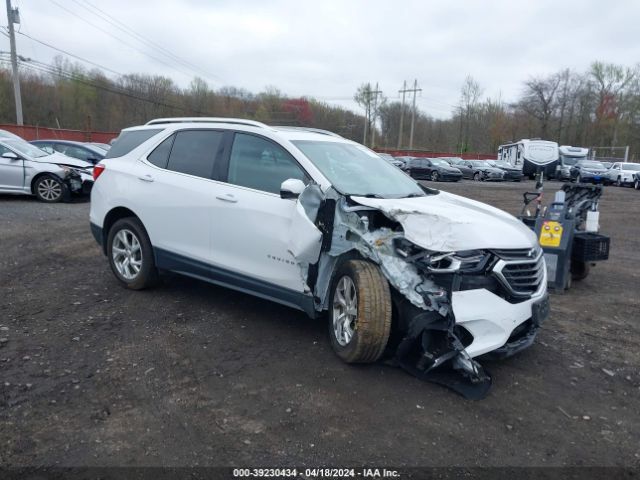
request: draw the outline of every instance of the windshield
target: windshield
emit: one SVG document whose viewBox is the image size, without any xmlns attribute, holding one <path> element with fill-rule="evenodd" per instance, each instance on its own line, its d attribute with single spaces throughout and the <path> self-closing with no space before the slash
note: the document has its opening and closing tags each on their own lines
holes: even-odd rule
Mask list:
<svg viewBox="0 0 640 480">
<path fill-rule="evenodd" d="M 561 155 L 561 161 L 562 165 L 574 165 L 578 162 L 577 161 L 582 159 L 585 157 L 576 157 L 565 155 Z"/>
<path fill-rule="evenodd" d="M 451 165 L 446 161 L 442 159 L 436 158 L 434 159 L 430 159 L 432 164 L 438 166 L 444 167 L 448 167 Z"/>
<path fill-rule="evenodd" d="M 634 163 L 622 163 L 621 166 L 622 170 L 636 171 L 640 171 L 640 164 Z"/>
<path fill-rule="evenodd" d="M 591 161 L 584 161 L 580 162 L 581 166 L 589 168 L 594 168 L 605 169 L 605 167 L 601 162 Z"/>
<path fill-rule="evenodd" d="M 27 157 L 33 158 L 37 158 L 44 157 L 51 154 L 21 139 L 5 138 L 7 139 L 3 139 L 3 143 L 12 149 Z"/>
<path fill-rule="evenodd" d="M 424 191 L 411 178 L 364 146 L 339 142 L 302 140 L 291 142 L 304 153 L 340 193 L 347 195 L 372 196 L 382 198 L 394 198 L 425 195 Z"/>
</svg>

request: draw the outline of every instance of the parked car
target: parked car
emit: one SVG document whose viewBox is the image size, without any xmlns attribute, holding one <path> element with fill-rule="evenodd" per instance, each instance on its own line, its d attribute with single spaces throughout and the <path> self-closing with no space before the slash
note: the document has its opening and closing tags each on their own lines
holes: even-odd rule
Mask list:
<svg viewBox="0 0 640 480">
<path fill-rule="evenodd" d="M 33 140 L 30 143 L 44 150 L 49 153 L 59 152 L 67 156 L 75 158 L 94 164 L 94 165 L 104 158 L 107 152 L 106 149 L 99 147 L 94 144 L 63 140 L 43 140 Z"/>
<path fill-rule="evenodd" d="M 269 126 L 247 119 L 159 119 L 142 126 L 124 129 L 105 159 L 97 165 L 90 211 L 91 230 L 107 258 L 117 281 L 129 289 L 143 289 L 156 284 L 160 270 L 177 272 L 297 308 L 316 318 L 327 312 L 331 347 L 346 362 L 373 362 L 391 348 L 405 369 L 424 372 L 444 361 L 474 385 L 488 378 L 473 357 L 491 352 L 504 357 L 530 346 L 548 310 L 545 262 L 535 234 L 513 216 L 488 205 L 419 185 L 366 147 L 333 134 Z"/>
<path fill-rule="evenodd" d="M 479 160 L 465 160 L 455 166 L 461 171 L 463 178 L 472 179 L 478 181 L 503 181 L 505 173 L 502 169 L 492 166 L 485 161 Z"/>
<path fill-rule="evenodd" d="M 605 172 L 606 182 L 620 186 L 634 185 L 634 175 L 636 172 L 640 172 L 640 163 L 622 162 L 616 162 Z"/>
<path fill-rule="evenodd" d="M 572 181 L 579 183 L 608 183 L 606 175 L 607 170 L 601 162 L 590 160 L 580 160 L 571 168 L 570 172 Z"/>
<path fill-rule="evenodd" d="M 434 181 L 459 181 L 462 177 L 460 170 L 452 166 L 443 159 L 435 158 L 414 157 L 410 159 L 405 167 L 405 171 L 412 177 L 416 179 L 428 179 Z"/>
<path fill-rule="evenodd" d="M 88 193 L 93 183 L 92 172 L 93 165 L 89 163 L 57 153 L 48 153 L 17 136 L 5 131 L 0 131 L 0 193 L 35 195 L 41 201 L 50 203 L 59 202 L 70 197 L 71 193 Z"/>
<path fill-rule="evenodd" d="M 397 167 L 403 169 L 401 168 L 405 165 L 402 161 L 397 159 L 391 155 L 387 153 L 379 153 L 378 151 L 378 155 L 382 158 L 387 161 L 391 164 Z"/>
<path fill-rule="evenodd" d="M 524 176 L 522 170 L 512 166 L 512 165 L 504 161 L 486 160 L 486 162 L 493 167 L 498 168 L 504 172 L 504 180 L 520 182 Z"/>
</svg>

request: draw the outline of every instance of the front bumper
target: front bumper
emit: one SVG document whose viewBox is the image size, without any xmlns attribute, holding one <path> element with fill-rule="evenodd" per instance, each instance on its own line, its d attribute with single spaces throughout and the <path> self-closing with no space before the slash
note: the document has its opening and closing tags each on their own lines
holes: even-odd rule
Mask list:
<svg viewBox="0 0 640 480">
<path fill-rule="evenodd" d="M 548 315 L 548 297 L 545 280 L 543 289 L 535 296 L 525 301 L 513 304 L 492 293 L 485 289 L 480 289 L 452 292 L 452 305 L 457 324 L 467 330 L 473 338 L 472 342 L 466 346 L 466 351 L 472 358 L 489 353 L 502 358 L 509 356 L 529 347 L 534 341 L 538 328 Z"/>
<path fill-rule="evenodd" d="M 581 183 L 603 183 L 608 180 L 604 174 L 598 174 L 581 172 L 580 177 Z"/>
<path fill-rule="evenodd" d="M 454 182 L 458 181 L 462 179 L 462 174 L 460 173 L 440 173 L 440 179 L 444 181 L 454 181 Z"/>
</svg>

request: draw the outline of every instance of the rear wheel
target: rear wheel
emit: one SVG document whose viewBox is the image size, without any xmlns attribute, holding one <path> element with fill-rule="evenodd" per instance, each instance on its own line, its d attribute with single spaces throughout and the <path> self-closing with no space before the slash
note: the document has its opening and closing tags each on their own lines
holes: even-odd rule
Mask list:
<svg viewBox="0 0 640 480">
<path fill-rule="evenodd" d="M 435 182 L 439 181 L 439 176 L 438 172 L 434 171 L 431 174 L 431 180 Z"/>
<path fill-rule="evenodd" d="M 116 221 L 109 231 L 107 243 L 107 253 L 110 265 L 114 274 L 121 284 L 128 288 L 136 290 L 147 288 L 156 284 L 158 280 L 158 272 L 156 267 L 151 243 L 141 222 L 136 217 L 128 217 Z"/>
<path fill-rule="evenodd" d="M 572 279 L 578 281 L 583 279 L 588 276 L 590 271 L 590 267 L 589 263 L 583 261 L 575 260 L 571 260 L 571 266 L 570 270 Z"/>
<path fill-rule="evenodd" d="M 64 190 L 64 185 L 60 179 L 51 175 L 43 175 L 35 182 L 34 189 L 37 199 L 43 202 L 50 203 L 56 203 L 62 201 Z"/>
<path fill-rule="evenodd" d="M 388 341 L 391 327 L 391 297 L 388 283 L 376 265 L 368 261 L 352 260 L 342 264 L 336 272 L 332 286 L 329 332 L 332 347 L 337 355 L 346 363 L 368 363 L 376 361 L 383 353 Z"/>
</svg>

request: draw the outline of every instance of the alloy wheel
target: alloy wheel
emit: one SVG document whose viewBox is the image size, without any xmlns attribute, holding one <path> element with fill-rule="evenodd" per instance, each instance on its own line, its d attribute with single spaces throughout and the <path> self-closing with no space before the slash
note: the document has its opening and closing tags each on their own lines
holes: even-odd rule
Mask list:
<svg viewBox="0 0 640 480">
<path fill-rule="evenodd" d="M 37 190 L 38 193 L 41 198 L 47 201 L 54 202 L 58 200 L 62 195 L 62 187 L 60 183 L 56 180 L 52 178 L 45 178 L 38 183 Z"/>
<path fill-rule="evenodd" d="M 113 239 L 112 250 L 112 254 L 113 262 L 119 274 L 127 280 L 132 280 L 136 278 L 139 273 L 142 266 L 142 252 L 139 240 L 135 234 L 130 230 L 126 229 L 122 229 L 117 233 Z"/>
<path fill-rule="evenodd" d="M 334 336 L 339 345 L 344 347 L 350 343 L 353 338 L 356 328 L 358 311 L 356 287 L 351 277 L 344 275 L 338 282 L 335 288 L 333 299 L 332 319 Z"/>
<path fill-rule="evenodd" d="M 438 181 L 438 173 L 434 171 L 434 172 L 431 173 L 431 180 L 434 181 Z"/>
</svg>

